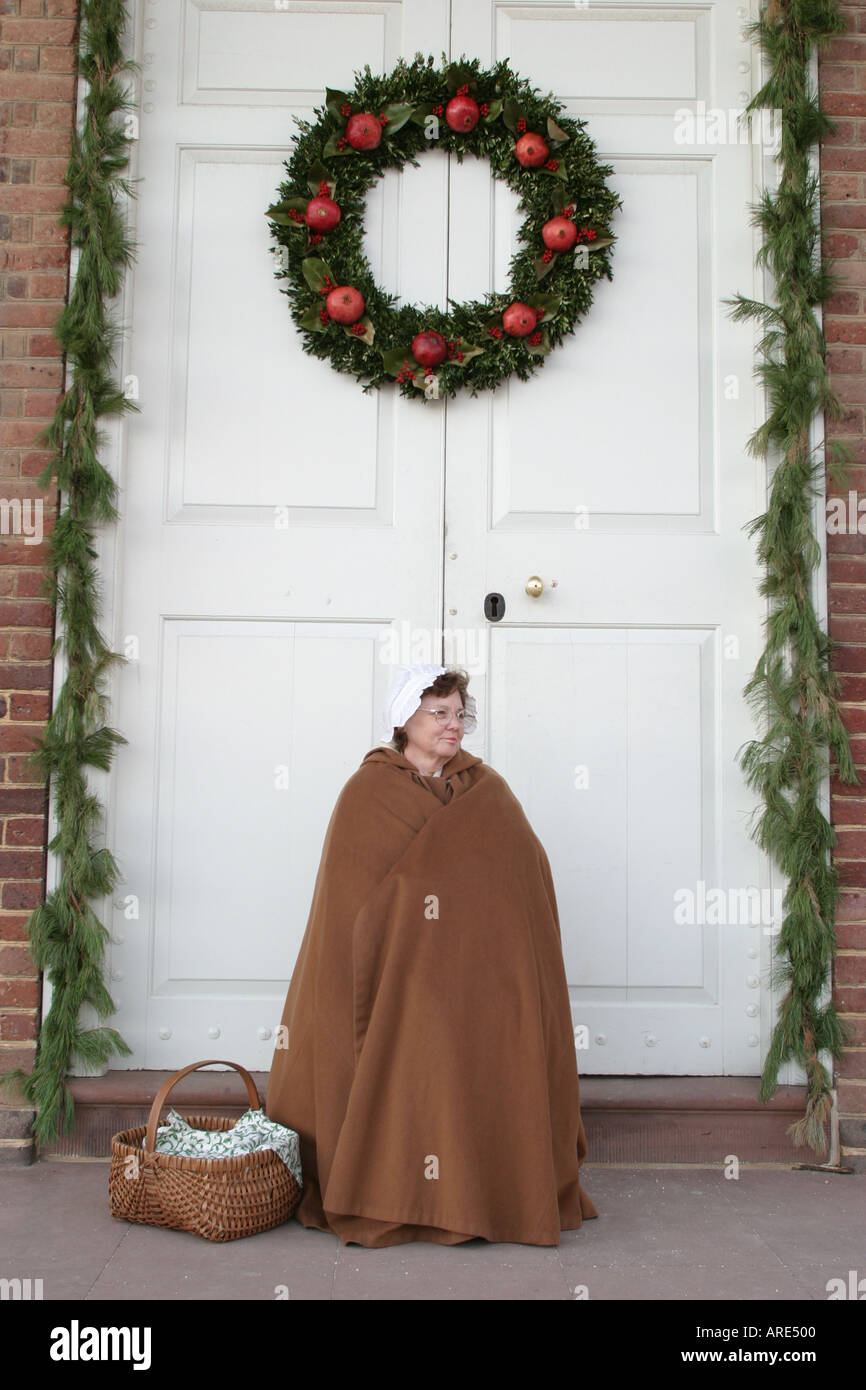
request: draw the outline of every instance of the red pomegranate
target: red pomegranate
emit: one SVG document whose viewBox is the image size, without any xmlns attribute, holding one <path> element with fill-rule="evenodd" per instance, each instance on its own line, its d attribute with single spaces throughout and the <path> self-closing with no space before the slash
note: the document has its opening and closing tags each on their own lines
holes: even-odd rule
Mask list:
<svg viewBox="0 0 866 1390">
<path fill-rule="evenodd" d="M 305 220 L 311 230 L 319 232 L 327 232 L 331 230 L 341 221 L 341 211 L 338 205 L 328 196 L 317 197 L 311 199 L 307 206 Z"/>
<path fill-rule="evenodd" d="M 382 136 L 382 126 L 376 116 L 368 112 L 352 115 L 348 121 L 345 133 L 349 143 L 355 150 L 369 150 L 378 146 Z"/>
<path fill-rule="evenodd" d="M 536 133 L 528 132 L 520 137 L 515 146 L 515 155 L 519 163 L 525 168 L 537 168 L 544 164 L 549 156 L 549 147 L 543 138 Z"/>
<path fill-rule="evenodd" d="M 577 229 L 575 225 L 569 218 L 562 216 L 556 216 L 547 222 L 542 229 L 542 236 L 545 246 L 555 251 L 566 251 L 573 247 L 577 239 Z"/>
<path fill-rule="evenodd" d="M 445 118 L 450 130 L 460 133 L 466 133 L 470 131 L 477 125 L 480 115 L 479 107 L 476 101 L 467 94 L 457 94 L 449 101 L 445 109 Z"/>
<path fill-rule="evenodd" d="M 358 320 L 363 316 L 365 308 L 365 300 L 358 290 L 350 286 L 338 286 L 330 291 L 326 299 L 327 312 L 335 322 L 346 325 L 350 325 Z"/>
<path fill-rule="evenodd" d="M 528 335 L 534 331 L 538 317 L 537 311 L 524 302 L 516 301 L 504 311 L 502 321 L 505 332 L 511 336 L 523 337 Z"/>
<path fill-rule="evenodd" d="M 435 367 L 444 360 L 447 354 L 447 342 L 441 334 L 434 330 L 425 330 L 414 337 L 412 343 L 412 354 L 418 364 L 424 367 Z"/>
</svg>

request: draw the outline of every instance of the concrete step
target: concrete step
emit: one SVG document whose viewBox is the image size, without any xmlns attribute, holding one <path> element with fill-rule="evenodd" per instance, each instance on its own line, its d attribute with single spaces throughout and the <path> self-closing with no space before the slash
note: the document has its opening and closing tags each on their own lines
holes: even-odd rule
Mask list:
<svg viewBox="0 0 866 1390">
<path fill-rule="evenodd" d="M 758 1077 L 582 1076 L 581 1107 L 589 1147 L 588 1160 L 594 1164 L 722 1163 L 732 1154 L 742 1162 L 790 1165 L 797 1162 L 820 1163 L 828 1159 L 807 1148 L 794 1146 L 785 1130 L 803 1115 L 805 1089 L 800 1086 L 782 1086 L 766 1104 L 758 1099 Z M 113 1070 L 100 1077 L 69 1077 L 69 1085 L 76 1107 L 73 1133 L 38 1151 L 38 1158 L 106 1158 L 113 1134 L 147 1122 L 152 1099 L 171 1072 Z M 239 1075 L 229 1070 L 189 1073 L 170 1094 L 168 1103 L 182 1114 L 239 1116 L 249 1105 Z M 37 1155 L 29 1134 L 34 1113 L 23 1108 L 0 1110 L 0 1161 L 29 1164 Z M 268 1073 L 256 1072 L 252 1076 L 264 1101 Z"/>
</svg>

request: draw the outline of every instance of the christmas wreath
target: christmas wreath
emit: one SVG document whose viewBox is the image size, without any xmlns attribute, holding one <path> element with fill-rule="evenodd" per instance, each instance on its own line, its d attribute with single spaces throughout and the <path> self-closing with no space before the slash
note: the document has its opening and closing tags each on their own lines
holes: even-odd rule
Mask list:
<svg viewBox="0 0 866 1390">
<path fill-rule="evenodd" d="M 565 117 L 553 96 L 543 97 L 503 61 L 488 70 L 466 59 L 437 68 L 419 53 L 410 65 L 401 59 L 388 77 L 375 77 L 366 66 L 351 92 L 326 89 L 326 106 L 315 109 L 316 122 L 302 121 L 278 201 L 266 209 L 292 314 L 303 335 L 304 350 L 364 382 L 365 392 L 393 378 L 404 395 L 429 400 L 494 387 L 513 373 L 525 380 L 589 310 L 594 282 L 603 275 L 610 279 L 611 218 L 622 201 L 605 185 L 612 168 L 599 165 L 584 123 Z M 517 236 L 523 247 L 511 259 L 508 291 L 449 308 L 402 306 L 376 282 L 362 247 L 366 192 L 387 169 L 419 164 L 416 155 L 435 147 L 488 159 L 492 173 L 516 191 L 525 217 Z"/>
</svg>

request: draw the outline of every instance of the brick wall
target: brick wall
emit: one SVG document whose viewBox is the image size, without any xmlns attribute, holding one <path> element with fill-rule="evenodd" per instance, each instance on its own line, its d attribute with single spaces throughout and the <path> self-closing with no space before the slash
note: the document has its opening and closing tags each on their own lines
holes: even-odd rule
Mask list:
<svg viewBox="0 0 866 1390">
<path fill-rule="evenodd" d="M 42 492 L 35 483 L 51 454 L 35 445 L 36 435 L 52 418 L 63 379 L 62 354 L 51 330 L 68 292 L 68 237 L 56 220 L 67 194 L 64 181 L 74 117 L 76 0 L 0 0 L 0 498 L 42 501 L 42 531 L 46 538 L 52 527 L 58 500 L 55 488 Z M 53 611 L 40 593 L 47 542 L 27 544 L 23 535 L 3 534 L 0 587 L 0 1067 L 31 1069 L 40 1017 L 40 983 L 28 949 L 25 926 L 30 911 L 42 899 L 46 855 L 47 789 L 24 768 L 34 733 L 42 730 L 50 712 Z M 20 1161 L 30 1153 L 28 1116 L 14 1106 L 14 1095 L 0 1091 L 0 1161 Z"/>
<path fill-rule="evenodd" d="M 39 493 L 34 484 L 49 455 L 34 444 L 36 434 L 51 419 L 62 380 L 62 357 L 51 328 L 64 301 L 68 269 L 67 237 L 55 218 L 65 199 L 64 176 L 74 112 L 74 40 L 77 0 L 0 0 L 0 497 L 43 499 L 43 531 L 50 532 L 57 501 L 54 491 Z M 43 727 L 50 707 L 53 615 L 39 593 L 45 547 L 4 535 L 0 595 L 0 1068 L 31 1065 L 39 1021 L 39 981 L 28 952 L 24 927 L 30 910 L 42 897 L 47 825 L 45 788 L 26 774 L 24 763 L 34 733 Z M 846 722 L 864 783 L 859 789 L 832 782 L 832 818 L 838 834 L 837 856 L 844 893 L 839 909 L 835 996 L 854 1036 L 840 1069 L 839 1091 L 844 1151 L 852 1162 L 866 1157 L 866 535 L 828 537 L 830 633 L 839 646 L 833 662 L 842 679 Z M 850 441 L 856 461 L 849 485 L 866 494 L 866 379 L 864 375 L 866 268 L 866 6 L 843 3 L 851 33 L 835 41 L 818 66 L 825 106 L 838 122 L 837 134 L 824 146 L 822 158 L 824 239 L 847 283 L 827 308 L 825 321 L 833 388 L 848 408 L 845 420 L 830 429 Z M 0 1107 L 0 1158 L 20 1160 L 29 1144 L 7 1096 Z"/>
<path fill-rule="evenodd" d="M 836 1004 L 851 1031 L 852 1041 L 838 1071 L 838 1086 L 843 1155 L 854 1167 L 866 1161 L 866 534 L 828 534 L 829 632 L 838 646 L 832 660 L 842 685 L 843 713 L 862 786 L 850 786 L 831 780 L 831 817 L 837 834 L 836 861 L 844 894 L 837 910 Z M 827 426 L 827 433 L 847 440 L 854 461 L 843 497 L 852 488 L 859 498 L 866 496 L 866 375 L 866 318 L 863 311 L 866 294 L 866 5 L 843 4 L 839 7 L 848 20 L 848 34 L 835 40 L 818 62 L 823 104 L 838 126 L 822 150 L 822 217 L 825 248 L 836 260 L 836 270 L 845 283 L 824 309 L 831 386 L 846 408 L 844 420 Z M 828 483 L 828 493 L 840 492 Z"/>
</svg>

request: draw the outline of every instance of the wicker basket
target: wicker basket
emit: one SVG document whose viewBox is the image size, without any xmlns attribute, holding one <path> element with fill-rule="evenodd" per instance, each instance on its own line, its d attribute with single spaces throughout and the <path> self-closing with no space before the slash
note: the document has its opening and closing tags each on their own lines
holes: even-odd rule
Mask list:
<svg viewBox="0 0 866 1390">
<path fill-rule="evenodd" d="M 267 1149 L 236 1156 L 212 1159 L 163 1154 L 155 1151 L 156 1132 L 162 1108 L 171 1089 L 186 1073 L 211 1065 L 233 1066 L 244 1079 L 252 1108 L 261 1109 L 258 1093 L 252 1077 L 242 1066 L 229 1062 L 202 1061 L 185 1067 L 166 1080 L 155 1097 L 146 1126 L 137 1126 L 112 1136 L 109 1190 L 111 1216 L 122 1219 L 195 1233 L 211 1241 L 227 1241 L 262 1232 L 283 1223 L 295 1212 L 303 1189 L 277 1153 Z M 219 1131 L 234 1128 L 235 1120 L 210 1116 L 187 1116 L 187 1122 L 195 1128 Z"/>
</svg>

